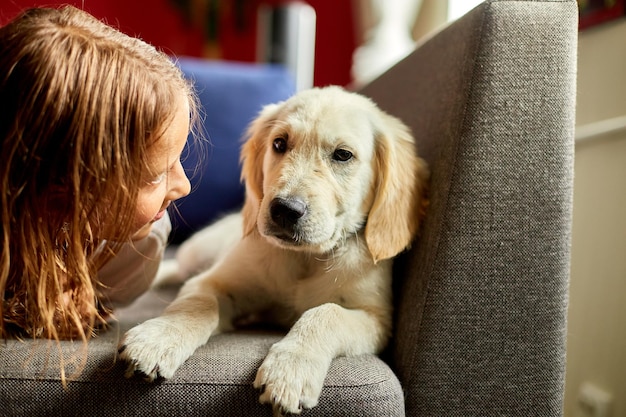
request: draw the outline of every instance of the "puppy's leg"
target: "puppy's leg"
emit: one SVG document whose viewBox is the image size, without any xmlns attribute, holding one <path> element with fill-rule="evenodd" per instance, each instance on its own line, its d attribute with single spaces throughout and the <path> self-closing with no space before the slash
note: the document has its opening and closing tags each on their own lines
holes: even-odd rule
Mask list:
<svg viewBox="0 0 626 417">
<path fill-rule="evenodd" d="M 176 252 L 175 259 L 167 259 L 162 261 L 152 287 L 169 285 L 182 284 L 185 280 L 210 268 L 224 258 L 242 238 L 243 234 L 242 226 L 243 220 L 240 211 L 228 215 L 195 233 L 180 245 Z"/>
<path fill-rule="evenodd" d="M 184 279 L 188 278 L 208 269 L 226 257 L 228 253 L 232 250 L 243 237 L 243 220 L 240 211 L 226 216 L 196 233 L 180 245 L 176 253 L 176 258 L 179 268 L 179 276 Z"/>
<path fill-rule="evenodd" d="M 132 376 L 136 371 L 145 374 L 147 380 L 153 380 L 158 377 L 170 378 L 182 363 L 200 346 L 207 342 L 211 334 L 215 331 L 229 328 L 235 315 L 244 314 L 265 307 L 263 303 L 268 302 L 261 287 L 255 283 L 259 260 L 255 258 L 244 240 L 221 262 L 212 269 L 187 281 L 182 287 L 178 296 L 166 309 L 162 316 L 151 319 L 129 330 L 121 341 L 119 350 L 121 359 L 129 362 L 127 376 Z M 244 261 L 241 260 L 243 254 L 251 255 Z"/>
<path fill-rule="evenodd" d="M 224 300 L 214 288 L 209 276 L 205 274 L 196 277 L 188 281 L 183 287 L 179 295 L 167 308 L 162 316 L 148 320 L 128 331 L 120 343 L 119 353 L 121 358 L 129 363 L 126 374 L 127 378 L 138 372 L 144 374 L 147 380 L 151 381 L 158 377 L 170 378 L 182 363 L 200 346 L 205 343 L 218 326 L 220 305 L 223 311 L 229 300 Z"/>
<path fill-rule="evenodd" d="M 171 285 L 179 285 L 183 283 L 186 277 L 182 277 L 180 274 L 178 261 L 175 259 L 165 259 L 161 261 L 155 278 L 151 286 L 152 288 L 156 288 Z"/>
<path fill-rule="evenodd" d="M 260 402 L 272 404 L 276 416 L 288 413 L 300 413 L 303 408 L 311 408 L 317 404 L 328 369 L 333 358 L 340 356 L 350 356 L 368 353 L 377 353 L 384 347 L 387 337 L 387 330 L 380 319 L 364 310 L 347 309 L 331 302 L 306 311 L 282 340 L 272 346 L 267 356 L 258 371 L 254 383 L 254 387 L 261 390 Z"/>
</svg>

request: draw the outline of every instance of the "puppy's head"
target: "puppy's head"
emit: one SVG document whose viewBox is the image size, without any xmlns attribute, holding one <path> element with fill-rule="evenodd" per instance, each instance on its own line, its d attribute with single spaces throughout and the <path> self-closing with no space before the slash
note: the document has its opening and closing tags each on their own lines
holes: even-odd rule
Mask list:
<svg viewBox="0 0 626 417">
<path fill-rule="evenodd" d="M 416 154 L 412 136 L 401 122 L 381 111 L 368 98 L 334 87 L 304 91 L 284 102 L 267 106 L 249 128 L 247 140 L 242 149 L 242 179 L 246 185 L 246 201 L 243 209 L 245 234 L 249 234 L 256 228 L 262 236 L 278 246 L 320 254 L 339 249 L 346 239 L 364 229 L 365 240 L 374 262 L 394 256 L 408 246 L 415 234 L 423 211 L 427 170 L 425 164 Z"/>
</svg>

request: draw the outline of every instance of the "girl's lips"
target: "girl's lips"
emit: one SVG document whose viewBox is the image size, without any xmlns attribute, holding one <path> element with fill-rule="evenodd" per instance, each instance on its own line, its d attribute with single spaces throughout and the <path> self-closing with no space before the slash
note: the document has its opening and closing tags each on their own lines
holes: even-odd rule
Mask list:
<svg viewBox="0 0 626 417">
<path fill-rule="evenodd" d="M 152 221 L 155 222 L 163 218 L 165 215 L 167 211 L 167 207 L 165 207 L 165 208 L 158 212 L 155 216 Z"/>
</svg>

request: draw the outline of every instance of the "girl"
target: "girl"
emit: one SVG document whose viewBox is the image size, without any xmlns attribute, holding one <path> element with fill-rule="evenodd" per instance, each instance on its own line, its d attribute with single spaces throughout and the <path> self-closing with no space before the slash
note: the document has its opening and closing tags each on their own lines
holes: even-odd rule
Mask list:
<svg viewBox="0 0 626 417">
<path fill-rule="evenodd" d="M 189 193 L 190 185 L 181 165 L 180 158 L 192 122 L 196 121 L 197 99 L 179 70 L 168 57 L 143 42 L 112 29 L 86 13 L 70 6 L 59 9 L 31 9 L 0 29 L 0 169 L 1 193 L 0 256 L 1 337 L 20 336 L 55 339 L 76 338 L 86 341 L 105 320 L 114 305 L 131 301 L 148 287 L 155 274 L 165 246 L 170 227 L 166 210 L 171 202 Z"/>
</svg>

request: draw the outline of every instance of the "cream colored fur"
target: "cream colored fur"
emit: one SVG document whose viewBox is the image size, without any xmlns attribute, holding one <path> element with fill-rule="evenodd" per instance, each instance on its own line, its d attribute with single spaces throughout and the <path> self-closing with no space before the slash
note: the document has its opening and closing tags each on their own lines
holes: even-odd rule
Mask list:
<svg viewBox="0 0 626 417">
<path fill-rule="evenodd" d="M 242 212 L 228 217 L 195 236 L 177 254 L 182 277 L 207 267 L 185 283 L 176 299 L 160 317 L 149 320 L 130 330 L 120 344 L 120 356 L 129 362 L 128 375 L 138 370 L 151 380 L 157 377 L 171 378 L 178 367 L 216 332 L 232 329 L 235 322 L 263 317 L 288 327 L 290 332 L 280 341 L 272 346 L 257 373 L 254 386 L 261 390 L 260 401 L 273 405 L 275 416 L 316 406 L 330 362 L 337 356 L 379 353 L 385 346 L 392 331 L 392 296 L 391 292 L 392 258 L 407 247 L 416 235 L 425 208 L 426 165 L 416 154 L 413 138 L 401 122 L 378 109 L 369 99 L 336 87 L 304 91 L 284 102 L 266 107 L 251 125 L 248 138 L 242 149 L 242 177 L 246 185 L 246 199 Z M 299 212 L 295 221 L 286 221 L 276 202 L 295 202 Z M 208 269 L 207 257 L 215 264 Z"/>
</svg>

